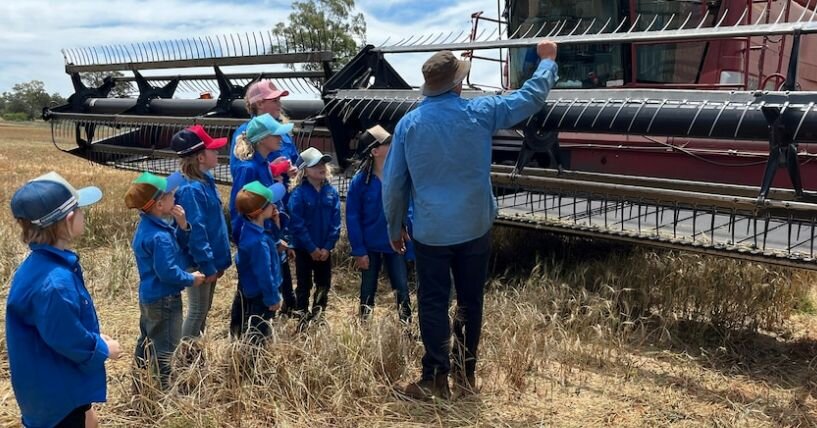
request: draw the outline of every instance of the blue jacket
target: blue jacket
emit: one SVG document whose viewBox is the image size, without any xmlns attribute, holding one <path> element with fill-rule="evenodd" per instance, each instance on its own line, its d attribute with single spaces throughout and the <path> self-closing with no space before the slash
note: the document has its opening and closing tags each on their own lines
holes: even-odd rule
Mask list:
<svg viewBox="0 0 817 428">
<path fill-rule="evenodd" d="M 271 162 L 280 157 L 286 157 L 294 164 L 296 161 L 299 154 L 297 148 L 292 139 L 289 135 L 282 136 L 281 148 L 268 156 L 267 160 Z M 229 148 L 230 160 L 229 158 L 231 176 L 235 177 L 236 173 L 236 169 L 241 162 L 245 162 L 238 159 L 235 155 L 234 150 L 237 139 L 240 134 L 246 131 L 249 121 L 247 121 L 238 127 L 234 132 L 231 139 Z M 288 178 L 284 177 L 285 185 L 287 184 Z"/>
<path fill-rule="evenodd" d="M 268 161 L 272 162 L 280 157 L 285 157 L 294 165 L 299 155 L 298 151 L 292 139 L 289 135 L 284 135 L 282 138 L 281 146 L 279 150 L 271 153 L 268 157 Z M 283 175 L 283 179 L 282 183 L 289 189 L 290 179 L 288 175 Z M 282 201 L 282 206 L 286 207 L 291 193 L 287 192 Z"/>
<path fill-rule="evenodd" d="M 236 257 L 236 265 L 238 273 L 238 285 L 244 295 L 250 299 L 261 295 L 264 303 L 268 307 L 277 304 L 280 300 L 279 288 L 282 281 L 281 265 L 277 250 L 276 242 L 272 238 L 263 228 L 245 219 Z"/>
<path fill-rule="evenodd" d="M 182 289 L 193 284 L 194 279 L 191 273 L 186 272 L 187 265 L 178 241 L 186 241 L 189 234 L 155 216 L 140 212 L 141 219 L 136 229 L 132 244 L 140 277 L 139 294 L 139 302 L 146 304 L 150 304 L 164 297 L 179 294 Z"/>
<path fill-rule="evenodd" d="M 239 126 L 234 132 L 231 137 L 229 149 L 229 163 L 231 176 L 234 180 L 236 175 L 236 170 L 241 163 L 246 162 L 237 158 L 234 151 L 238 136 L 245 132 L 248 125 L 250 121 L 247 121 Z"/>
<path fill-rule="evenodd" d="M 289 202 L 290 221 L 289 226 L 293 247 L 311 252 L 319 248 L 330 250 L 334 249 L 336 243 L 339 238 L 341 225 L 340 200 L 337 189 L 326 181 L 319 192 L 304 179 L 303 183 L 295 188 L 291 194 Z"/>
<path fill-rule="evenodd" d="M 178 188 L 175 195 L 176 203 L 184 208 L 187 220 L 191 228 L 188 243 L 182 242 L 182 248 L 192 261 L 192 266 L 199 270 L 204 275 L 209 276 L 225 270 L 231 266 L 232 262 L 228 232 L 221 199 L 214 180 L 210 174 L 205 174 L 205 181 L 195 180 L 188 180 Z"/>
<path fill-rule="evenodd" d="M 490 230 L 497 211 L 490 178 L 492 150 L 492 136 L 497 130 L 513 126 L 538 112 L 545 104 L 547 96 L 557 79 L 557 64 L 550 60 L 542 60 L 531 78 L 518 90 L 503 96 L 485 96 L 467 100 L 451 91 L 441 95 L 425 98 L 416 109 L 408 113 L 398 122 L 384 168 L 383 177 L 384 208 L 391 239 L 398 239 L 401 227 L 406 222 L 409 199 L 414 202 L 414 238 L 425 245 L 443 246 L 459 244 L 481 237 Z"/>
<path fill-rule="evenodd" d="M 104 363 L 110 352 L 100 335 L 99 324 L 92 299 L 85 286 L 78 257 L 74 252 L 45 245 L 31 244 L 31 252 L 18 268 L 12 280 L 6 306 L 5 330 L 12 387 L 21 410 L 23 425 L 30 427 L 52 427 L 76 408 L 84 404 L 106 401 L 106 373 Z"/>
<path fill-rule="evenodd" d="M 349 185 L 346 198 L 346 225 L 352 256 L 365 256 L 368 252 L 393 253 L 388 235 L 388 227 L 383 209 L 381 181 L 374 173 L 366 185 L 366 172 L 361 171 L 354 176 Z M 409 251 L 414 246 L 409 246 Z M 406 254 L 412 259 L 411 254 Z"/>
<path fill-rule="evenodd" d="M 237 211 L 235 203 L 238 192 L 247 184 L 256 180 L 266 186 L 270 186 L 275 183 L 273 178 L 269 169 L 269 161 L 256 152 L 251 160 L 240 162 L 237 166 L 234 173 L 229 205 L 231 224 L 231 238 L 237 245 L 240 241 L 240 236 L 244 220 L 243 216 Z M 265 227 L 273 236 L 275 241 L 282 239 L 288 223 L 288 218 L 283 203 L 279 201 L 276 205 L 280 213 L 281 227 L 277 227 L 271 220 L 265 222 Z"/>
</svg>

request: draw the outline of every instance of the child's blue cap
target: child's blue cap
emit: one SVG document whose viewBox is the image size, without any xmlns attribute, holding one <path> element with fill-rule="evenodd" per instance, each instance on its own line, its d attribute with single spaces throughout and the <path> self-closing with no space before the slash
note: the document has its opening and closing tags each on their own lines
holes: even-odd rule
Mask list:
<svg viewBox="0 0 817 428">
<path fill-rule="evenodd" d="M 60 175 L 52 171 L 26 183 L 13 194 L 11 201 L 11 209 L 14 217 L 18 219 L 24 219 L 41 228 L 45 228 L 54 224 L 63 219 L 76 208 L 91 205 L 99 201 L 102 197 L 102 192 L 99 188 L 92 186 L 82 188 L 77 190 Z"/>
<path fill-rule="evenodd" d="M 270 135 L 281 136 L 289 134 L 292 130 L 294 126 L 292 123 L 282 124 L 276 120 L 269 114 L 265 114 L 254 117 L 248 124 L 246 133 L 249 141 L 253 145 L 257 144 L 262 140 Z"/>
</svg>

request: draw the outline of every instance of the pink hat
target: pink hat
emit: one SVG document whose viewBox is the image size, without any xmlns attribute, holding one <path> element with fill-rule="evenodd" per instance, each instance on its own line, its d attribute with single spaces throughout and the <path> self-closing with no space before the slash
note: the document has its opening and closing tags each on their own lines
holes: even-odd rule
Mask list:
<svg viewBox="0 0 817 428">
<path fill-rule="evenodd" d="M 253 83 L 248 89 L 245 97 L 250 104 L 254 104 L 262 100 L 268 100 L 275 99 L 289 95 L 289 92 L 285 90 L 280 90 L 275 86 L 271 80 L 260 80 L 260 81 Z"/>
</svg>

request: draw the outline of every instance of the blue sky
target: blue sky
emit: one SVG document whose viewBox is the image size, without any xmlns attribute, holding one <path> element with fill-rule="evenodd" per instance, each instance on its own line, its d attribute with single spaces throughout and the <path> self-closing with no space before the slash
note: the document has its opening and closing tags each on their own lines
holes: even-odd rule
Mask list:
<svg viewBox="0 0 817 428">
<path fill-rule="evenodd" d="M 67 96 L 72 93 L 70 79 L 65 73 L 61 49 L 185 38 L 189 37 L 266 30 L 286 18 L 290 11 L 290 2 L 275 0 L 237 1 L 187 0 L 136 0 L 116 1 L 88 0 L 58 1 L 28 0 L 23 1 L 5 0 L 0 5 L 0 92 L 11 90 L 12 84 L 34 80 L 44 81 L 47 90 Z M 469 30 L 471 12 L 482 10 L 489 16 L 496 16 L 496 0 L 437 1 L 395 0 L 357 0 L 357 9 L 364 14 L 368 27 L 368 42 L 378 44 L 390 36 L 392 41 L 410 35 Z M 420 65 L 429 54 L 389 56 L 389 60 L 411 84 L 421 84 Z M 495 85 L 499 80 L 497 64 L 475 64 L 472 81 Z M 163 70 L 164 74 L 177 74 Z"/>
</svg>

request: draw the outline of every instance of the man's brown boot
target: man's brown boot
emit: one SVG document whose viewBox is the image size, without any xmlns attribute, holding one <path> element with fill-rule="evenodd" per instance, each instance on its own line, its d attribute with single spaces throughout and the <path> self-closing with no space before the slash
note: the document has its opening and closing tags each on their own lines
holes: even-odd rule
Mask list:
<svg viewBox="0 0 817 428">
<path fill-rule="evenodd" d="M 436 397 L 436 398 L 446 400 L 451 399 L 451 394 L 448 382 L 448 375 L 436 375 L 433 380 L 422 380 L 406 385 L 403 389 L 403 394 L 411 398 L 419 400 L 430 400 Z"/>
<path fill-rule="evenodd" d="M 455 390 L 456 390 L 459 397 L 467 396 L 477 394 L 478 390 L 476 386 L 475 374 L 473 373 L 466 374 L 466 373 L 459 371 L 455 371 L 452 376 Z"/>
</svg>

